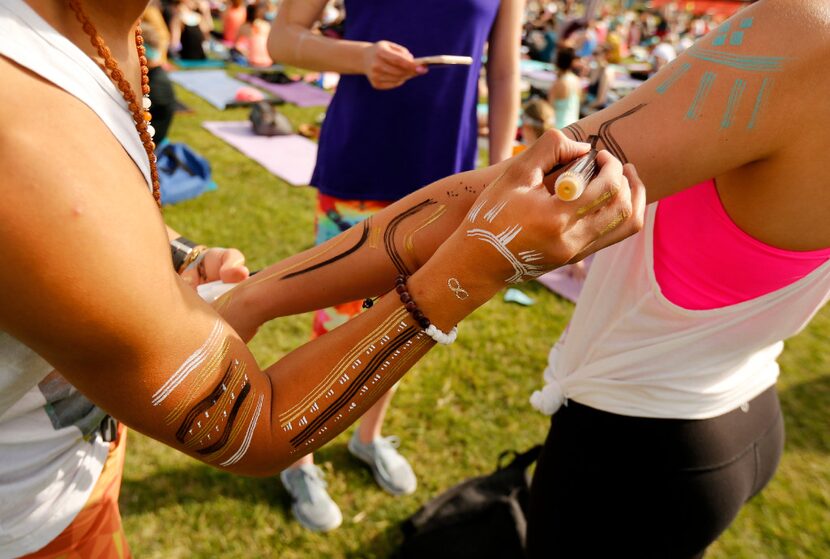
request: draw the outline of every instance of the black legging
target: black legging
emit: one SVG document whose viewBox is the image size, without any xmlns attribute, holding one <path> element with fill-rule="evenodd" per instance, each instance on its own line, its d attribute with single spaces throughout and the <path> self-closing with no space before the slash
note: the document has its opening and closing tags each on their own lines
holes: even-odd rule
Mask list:
<svg viewBox="0 0 830 559">
<path fill-rule="evenodd" d="M 655 419 L 623 416 L 601 411 L 571 401 L 553 416 L 551 428 L 532 482 L 527 544 L 529 558 L 585 558 L 689 559 L 702 557 L 707 547 L 728 527 L 744 503 L 760 491 L 773 476 L 783 449 L 784 432 L 777 394 L 773 386 L 744 406 L 719 417 L 705 420 Z"/>
</svg>

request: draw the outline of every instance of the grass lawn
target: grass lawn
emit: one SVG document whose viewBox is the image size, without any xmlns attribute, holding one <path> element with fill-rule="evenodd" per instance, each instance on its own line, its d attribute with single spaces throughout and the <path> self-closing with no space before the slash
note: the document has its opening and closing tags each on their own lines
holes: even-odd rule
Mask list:
<svg viewBox="0 0 830 559">
<path fill-rule="evenodd" d="M 214 470 L 132 431 L 120 502 L 129 543 L 136 558 L 340 558 L 387 557 L 399 541 L 398 523 L 436 494 L 465 478 L 493 470 L 498 453 L 506 449 L 522 450 L 544 440 L 548 420 L 529 407 L 528 396 L 539 385 L 548 349 L 567 323 L 573 307 L 534 283 L 522 289 L 537 301 L 533 307 L 520 307 L 495 298 L 462 323 L 457 344 L 434 350 L 404 378 L 389 413 L 384 432 L 401 436 L 403 453 L 411 460 L 420 484 L 413 496 L 394 498 L 385 494 L 375 484 L 368 469 L 352 460 L 345 447 L 351 429 L 318 453 L 315 459 L 327 474 L 330 493 L 343 510 L 344 523 L 337 531 L 323 535 L 308 533 L 291 518 L 288 497 L 278 480 L 236 477 Z M 787 427 L 787 448 L 776 478 L 744 511 L 706 557 L 710 559 L 743 558 L 817 558 L 830 556 L 830 369 L 830 309 L 825 308 L 804 333 L 789 342 L 783 356 L 780 389 Z M 196 112 L 177 116 L 171 134 L 173 141 L 185 141 L 210 159 L 219 190 L 164 210 L 168 223 L 187 236 L 204 243 L 240 247 L 254 270 L 312 245 L 314 190 L 289 186 L 200 127 L 203 120 L 246 120 L 246 109 L 220 111 L 179 88 L 180 99 Z M 280 319 L 264 327 L 250 345 L 262 365 L 269 364 L 308 339 L 310 315 Z M 311 122 L 322 111 L 286 105 L 280 109 L 295 123 Z"/>
</svg>

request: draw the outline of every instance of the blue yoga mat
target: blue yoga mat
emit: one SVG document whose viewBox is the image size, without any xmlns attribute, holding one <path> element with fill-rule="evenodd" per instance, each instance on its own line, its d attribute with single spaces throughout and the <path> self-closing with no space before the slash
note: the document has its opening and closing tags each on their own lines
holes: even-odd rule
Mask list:
<svg viewBox="0 0 830 559">
<path fill-rule="evenodd" d="M 523 74 L 527 72 L 538 71 L 551 71 L 555 68 L 552 64 L 539 61 L 526 59 L 522 59 L 520 62 L 520 69 Z"/>
<path fill-rule="evenodd" d="M 214 59 L 191 60 L 181 59 L 173 59 L 172 62 L 181 69 L 198 69 L 221 68 L 226 67 L 226 61 Z"/>
<path fill-rule="evenodd" d="M 229 104 L 233 103 L 238 90 L 243 87 L 251 87 L 244 83 L 228 76 L 224 70 L 194 70 L 190 71 L 178 71 L 169 73 L 169 79 L 202 98 L 219 109 L 225 109 Z"/>
</svg>

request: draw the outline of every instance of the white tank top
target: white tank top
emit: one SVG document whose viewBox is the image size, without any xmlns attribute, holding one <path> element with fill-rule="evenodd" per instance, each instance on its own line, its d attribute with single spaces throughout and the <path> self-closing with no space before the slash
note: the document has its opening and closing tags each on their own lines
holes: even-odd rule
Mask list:
<svg viewBox="0 0 830 559">
<path fill-rule="evenodd" d="M 11 336 L 0 330 L 0 558 L 15 557 L 40 549 L 68 526 L 86 502 L 99 476 L 109 448 L 94 431 L 103 414 L 57 374 L 48 363 Z M 0 4 L 0 55 L 37 74 L 80 100 L 98 115 L 140 169 L 151 189 L 149 163 L 126 103 L 110 80 L 90 58 L 48 24 L 21 0 L 3 0 Z"/>
<path fill-rule="evenodd" d="M 783 340 L 800 332 L 830 297 L 830 261 L 788 286 L 748 301 L 712 310 L 688 310 L 675 305 L 662 295 L 653 272 L 653 228 L 657 204 L 647 207 L 644 231 L 603 251 L 595 258 L 569 327 L 551 351 L 544 375 L 546 386 L 532 395 L 531 403 L 543 413 L 552 414 L 569 399 L 602 410 L 622 415 L 658 418 L 700 419 L 715 417 L 741 406 L 775 383 L 779 373 L 777 358 L 783 349 Z"/>
</svg>

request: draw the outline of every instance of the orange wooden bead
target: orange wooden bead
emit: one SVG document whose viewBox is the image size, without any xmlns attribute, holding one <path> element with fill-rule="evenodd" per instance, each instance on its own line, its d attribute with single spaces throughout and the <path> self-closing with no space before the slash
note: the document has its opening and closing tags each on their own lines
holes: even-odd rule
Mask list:
<svg viewBox="0 0 830 559">
<path fill-rule="evenodd" d="M 126 79 L 118 64 L 93 24 L 85 14 L 79 0 L 68 0 L 69 6 L 73 11 L 84 32 L 89 36 L 91 44 L 95 47 L 103 61 L 102 67 L 119 90 L 127 104 L 133 118 L 138 133 L 147 154 L 149 163 L 153 197 L 159 207 L 161 207 L 159 178 L 157 163 L 154 151 L 156 146 L 152 139 L 153 128 L 149 123 L 152 117 L 144 100 L 139 104 L 131 85 Z M 140 26 L 135 28 L 135 42 L 140 65 L 141 90 L 143 95 L 149 95 L 150 88 L 149 83 L 146 52 Z"/>
</svg>

